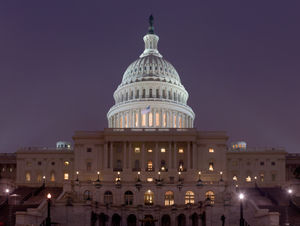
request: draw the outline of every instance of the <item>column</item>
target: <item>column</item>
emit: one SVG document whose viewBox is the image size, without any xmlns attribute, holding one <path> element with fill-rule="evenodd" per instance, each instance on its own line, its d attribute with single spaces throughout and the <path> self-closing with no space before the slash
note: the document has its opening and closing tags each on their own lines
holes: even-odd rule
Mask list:
<svg viewBox="0 0 300 226">
<path fill-rule="evenodd" d="M 142 127 L 141 124 L 141 109 L 138 109 L 138 127 Z"/>
<path fill-rule="evenodd" d="M 172 153 L 171 146 L 171 142 L 169 142 L 168 153 L 169 154 L 168 167 L 169 169 L 173 168 L 172 163 Z"/>
<path fill-rule="evenodd" d="M 155 146 L 155 151 L 154 149 L 155 153 L 155 162 L 154 167 L 159 171 L 160 170 L 160 166 L 158 162 L 159 149 L 158 148 L 158 143 L 156 143 Z"/>
<path fill-rule="evenodd" d="M 191 158 L 190 153 L 190 142 L 187 142 L 187 152 L 188 166 L 187 164 L 188 169 L 191 169 L 191 160 L 190 156 Z"/>
<path fill-rule="evenodd" d="M 171 119 L 170 123 L 171 121 L 171 126 L 169 127 L 174 128 L 174 112 L 170 112 Z"/>
<path fill-rule="evenodd" d="M 176 123 L 175 121 L 176 125 L 176 128 L 179 128 L 179 115 L 177 111 L 176 113 Z"/>
<path fill-rule="evenodd" d="M 107 169 L 108 167 L 108 145 L 107 141 L 104 145 L 104 168 Z"/>
<path fill-rule="evenodd" d="M 145 169 L 145 145 L 143 142 L 141 152 L 141 171 L 144 171 Z"/>
<path fill-rule="evenodd" d="M 176 142 L 174 142 L 174 164 L 173 165 L 176 170 L 177 168 L 177 151 Z"/>
<path fill-rule="evenodd" d="M 110 146 L 110 168 L 113 169 L 113 144 L 111 141 Z"/>
<path fill-rule="evenodd" d="M 128 167 L 131 171 L 132 167 L 131 159 L 132 151 L 132 145 L 133 144 L 129 143 L 128 156 Z"/>
<path fill-rule="evenodd" d="M 193 168 L 196 169 L 200 169 L 199 160 L 197 162 L 198 157 L 199 158 L 197 150 L 197 143 L 195 142 L 192 143 L 193 157 Z"/>
<path fill-rule="evenodd" d="M 128 143 L 124 142 L 123 147 L 123 168 L 126 169 L 128 168 L 127 163 L 127 144 Z"/>
<path fill-rule="evenodd" d="M 156 124 L 156 109 L 153 109 L 153 127 L 156 128 L 157 127 Z"/>
</svg>

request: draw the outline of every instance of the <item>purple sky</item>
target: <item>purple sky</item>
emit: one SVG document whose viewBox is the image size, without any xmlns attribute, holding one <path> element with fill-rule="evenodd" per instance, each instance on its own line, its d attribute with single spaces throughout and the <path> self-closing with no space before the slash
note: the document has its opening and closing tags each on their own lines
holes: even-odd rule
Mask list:
<svg viewBox="0 0 300 226">
<path fill-rule="evenodd" d="M 46 146 L 54 146 L 57 140 L 71 140 L 74 130 L 101 130 L 107 126 L 106 113 L 113 104 L 112 94 L 120 82 L 126 67 L 142 53 L 144 45 L 142 38 L 147 31 L 147 19 L 152 12 L 155 19 L 155 32 L 160 36 L 159 49 L 163 56 L 175 66 L 190 97 L 188 102 L 196 114 L 195 126 L 200 130 L 227 130 L 231 140 L 245 140 L 249 146 L 284 146 L 288 152 L 300 152 L 300 92 L 299 88 L 300 82 L 300 1 L 253 0 L 249 1 L 212 0 L 206 1 L 164 1 L 88 1 L 62 0 L 40 1 L 0 1 L 0 152 L 15 152 L 18 147 L 39 145 Z"/>
</svg>

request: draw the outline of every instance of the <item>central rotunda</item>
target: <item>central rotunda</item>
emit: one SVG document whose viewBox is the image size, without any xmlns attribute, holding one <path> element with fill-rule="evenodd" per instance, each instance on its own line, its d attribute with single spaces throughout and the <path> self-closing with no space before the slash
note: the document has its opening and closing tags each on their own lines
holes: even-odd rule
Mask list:
<svg viewBox="0 0 300 226">
<path fill-rule="evenodd" d="M 144 37 L 145 49 L 138 59 L 129 65 L 125 72 L 121 83 L 114 93 L 115 105 L 109 111 L 107 115 L 109 128 L 193 128 L 193 124 L 195 115 L 192 109 L 187 105 L 188 93 L 181 83 L 180 78 L 176 70 L 171 63 L 165 60 L 159 52 L 157 47 L 159 38 L 154 32 L 153 21 L 152 15 L 149 19 L 150 24 L 148 33 Z"/>
</svg>

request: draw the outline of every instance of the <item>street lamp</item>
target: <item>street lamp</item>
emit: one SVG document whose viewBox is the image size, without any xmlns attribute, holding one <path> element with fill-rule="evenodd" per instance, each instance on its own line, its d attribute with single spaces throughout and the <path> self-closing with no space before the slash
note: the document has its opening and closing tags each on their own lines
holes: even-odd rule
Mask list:
<svg viewBox="0 0 300 226">
<path fill-rule="evenodd" d="M 221 179 L 220 177 L 220 182 L 223 182 L 223 173 L 224 172 L 220 171 L 220 175 Z"/>
<path fill-rule="evenodd" d="M 243 201 L 245 197 L 246 196 L 242 193 L 239 194 L 240 206 L 240 226 L 244 226 L 243 209 Z"/>
<path fill-rule="evenodd" d="M 43 178 L 43 187 L 45 187 L 45 184 L 46 176 L 41 177 Z"/>
<path fill-rule="evenodd" d="M 139 192 L 142 186 L 141 182 L 140 177 L 141 172 L 139 171 L 137 174 L 137 180 L 135 185 L 138 190 Z"/>
<path fill-rule="evenodd" d="M 51 201 L 51 197 L 52 197 L 50 193 L 48 193 L 47 196 L 47 215 L 46 222 L 46 226 L 51 226 L 51 222 L 50 211 Z"/>
<path fill-rule="evenodd" d="M 100 171 L 97 171 L 97 179 L 94 183 L 95 186 L 98 190 L 101 186 L 100 175 Z"/>
<path fill-rule="evenodd" d="M 290 206 L 291 202 L 291 197 L 293 193 L 293 191 L 290 187 L 287 191 L 287 192 L 289 199 L 289 203 L 286 207 L 285 209 L 286 221 L 285 225 L 290 225 L 289 221 L 288 212 L 288 207 Z"/>
<path fill-rule="evenodd" d="M 199 187 L 203 185 L 202 183 L 201 176 L 201 171 L 198 172 L 198 177 L 197 186 Z"/>
<path fill-rule="evenodd" d="M 8 199 L 10 190 L 7 188 L 5 190 L 6 196 L 6 200 L 8 204 Z"/>
</svg>

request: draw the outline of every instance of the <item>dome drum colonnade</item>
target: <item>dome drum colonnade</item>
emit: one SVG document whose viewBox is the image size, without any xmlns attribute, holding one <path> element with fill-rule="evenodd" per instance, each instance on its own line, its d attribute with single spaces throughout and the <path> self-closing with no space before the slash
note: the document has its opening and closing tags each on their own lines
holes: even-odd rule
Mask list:
<svg viewBox="0 0 300 226">
<path fill-rule="evenodd" d="M 139 59 L 135 61 L 128 67 L 123 76 L 122 82 L 114 93 L 115 105 L 109 111 L 107 115 L 109 128 L 193 128 L 193 124 L 195 115 L 192 109 L 187 105 L 188 93 L 181 83 L 180 78 L 176 70 L 168 61 L 164 60 L 157 48 L 159 37 L 154 34 L 152 24 L 151 25 L 148 34 L 144 36 L 145 48 L 144 52 L 140 55 Z"/>
</svg>

